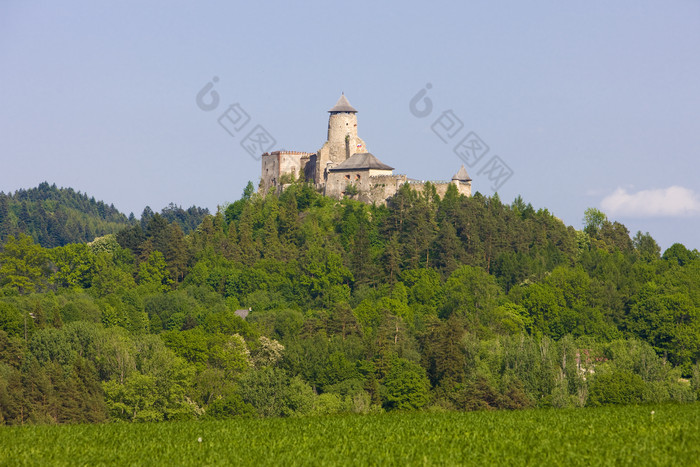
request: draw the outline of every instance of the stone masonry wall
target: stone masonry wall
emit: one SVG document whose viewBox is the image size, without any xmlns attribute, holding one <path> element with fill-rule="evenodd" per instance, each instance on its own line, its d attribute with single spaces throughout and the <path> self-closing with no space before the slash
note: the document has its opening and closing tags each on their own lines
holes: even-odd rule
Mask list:
<svg viewBox="0 0 700 467">
<path fill-rule="evenodd" d="M 299 177 L 301 175 L 305 174 L 305 170 L 312 154 L 310 153 L 294 151 L 274 151 L 276 152 L 263 154 L 262 159 L 262 173 L 259 191 L 265 195 L 271 187 L 275 187 L 277 192 L 281 192 L 281 185 Z"/>
</svg>

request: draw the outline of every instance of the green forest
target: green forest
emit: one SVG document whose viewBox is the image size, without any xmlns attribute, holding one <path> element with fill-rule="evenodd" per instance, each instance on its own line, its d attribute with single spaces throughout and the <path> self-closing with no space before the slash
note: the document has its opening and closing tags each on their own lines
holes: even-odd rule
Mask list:
<svg viewBox="0 0 700 467">
<path fill-rule="evenodd" d="M 42 184 L 38 189 L 0 196 L 1 249 L 0 254 L 0 424 L 37 424 L 272 417 L 413 410 L 460 411 L 695 401 L 700 394 L 700 254 L 677 243 L 663 252 L 650 234 L 631 232 L 593 207 L 585 211 L 582 231 L 568 226 L 545 209 L 536 209 L 519 197 L 507 205 L 497 195 L 464 197 L 451 188 L 441 200 L 430 186 L 420 195 L 405 185 L 386 207 L 367 205 L 351 199 L 336 200 L 320 196 L 310 185 L 297 182 L 278 195 L 259 196 L 249 182 L 241 198 L 211 215 L 197 208 L 183 214 L 173 205 L 159 214 L 146 209 L 139 222 L 80 194 Z M 75 228 L 94 210 L 100 215 L 101 227 Z M 30 194 L 39 192 L 63 194 L 55 200 Z"/>
<path fill-rule="evenodd" d="M 31 236 L 36 243 L 49 248 L 75 243 L 89 242 L 98 237 L 118 232 L 127 226 L 137 223 L 135 216 L 131 213 L 128 218 L 114 207 L 70 188 L 62 188 L 43 182 L 37 188 L 22 190 L 7 194 L 0 192 L 0 244 L 4 243 L 11 236 L 16 238 L 21 234 Z M 195 229 L 209 213 L 208 210 L 192 206 L 186 210 L 172 203 L 161 211 L 161 215 L 170 222 L 176 222 L 186 234 Z M 141 222 L 145 224 L 155 214 L 147 205 L 141 216 Z"/>
</svg>

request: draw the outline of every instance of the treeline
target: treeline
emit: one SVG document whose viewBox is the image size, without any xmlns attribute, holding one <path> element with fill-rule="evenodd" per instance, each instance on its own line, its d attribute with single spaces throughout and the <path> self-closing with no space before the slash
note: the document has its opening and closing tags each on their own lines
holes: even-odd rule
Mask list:
<svg viewBox="0 0 700 467">
<path fill-rule="evenodd" d="M 306 184 L 294 184 L 279 196 L 259 197 L 249 184 L 241 199 L 208 217 L 190 234 L 160 214 L 93 242 L 46 249 L 24 236 L 9 239 L 0 255 L 0 409 L 3 423 L 173 420 L 199 417 L 270 416 L 421 409 L 448 410 L 566 406 L 696 400 L 700 386 L 700 286 L 699 254 L 676 243 L 663 254 L 648 233 L 630 237 L 626 228 L 593 209 L 586 211 L 586 227 L 581 232 L 566 226 L 544 209 L 536 210 L 519 198 L 509 205 L 478 194 L 468 199 L 450 189 L 442 200 L 429 189 L 420 195 L 404 187 L 387 207 L 369 206 L 349 199 L 338 201 L 323 197 Z"/>
<path fill-rule="evenodd" d="M 0 244 L 5 242 L 11 236 L 22 234 L 30 235 L 36 242 L 48 248 L 61 246 L 71 243 L 88 242 L 98 236 L 117 232 L 129 224 L 127 218 L 112 205 L 107 205 L 72 189 L 58 188 L 45 182 L 34 188 L 6 194 L 0 192 Z"/>
<path fill-rule="evenodd" d="M 86 243 L 97 237 L 118 232 L 128 226 L 138 222 L 133 213 L 128 218 L 114 207 L 80 192 L 76 192 L 71 188 L 58 188 L 43 181 L 38 187 L 6 194 L 0 191 L 0 245 L 10 238 L 23 234 L 31 236 L 35 242 L 47 248 L 62 246 L 73 243 Z M 171 222 L 176 222 L 186 234 L 195 229 L 210 212 L 206 209 L 193 206 L 186 210 L 171 203 L 161 211 L 161 215 Z M 154 214 L 150 207 L 146 207 L 142 213 L 141 222 L 146 223 Z"/>
<path fill-rule="evenodd" d="M 204 218 L 210 214 L 208 209 L 192 206 L 185 210 L 181 207 L 171 203 L 161 210 L 160 214 L 167 222 L 176 224 L 182 229 L 185 234 L 189 233 L 196 229 L 202 222 Z M 140 223 L 142 229 L 145 229 L 151 219 L 155 214 L 148 205 L 141 214 Z"/>
</svg>

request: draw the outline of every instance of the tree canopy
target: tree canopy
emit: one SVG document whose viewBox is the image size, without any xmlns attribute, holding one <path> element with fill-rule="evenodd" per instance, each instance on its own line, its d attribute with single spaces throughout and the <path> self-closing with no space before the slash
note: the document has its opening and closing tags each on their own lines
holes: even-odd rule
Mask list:
<svg viewBox="0 0 700 467">
<path fill-rule="evenodd" d="M 632 239 L 624 226 L 590 210 L 583 231 L 565 225 L 545 209 L 536 209 L 519 197 L 510 205 L 478 193 L 469 199 L 450 190 L 441 200 L 430 188 L 420 194 L 403 187 L 386 207 L 323 197 L 307 184 L 293 182 L 281 195 L 258 196 L 249 185 L 241 199 L 193 224 L 200 211 L 183 221 L 173 205 L 160 214 L 146 209 L 140 221 L 125 222 L 119 231 L 88 243 L 42 246 L 30 235 L 8 234 L 0 252 L 0 424 L 114 421 L 150 421 L 249 416 L 281 416 L 437 408 L 441 410 L 513 409 L 533 406 L 556 407 L 696 399 L 700 388 L 700 261 L 698 253 L 678 244 L 662 253 L 652 237 L 639 231 Z"/>
</svg>

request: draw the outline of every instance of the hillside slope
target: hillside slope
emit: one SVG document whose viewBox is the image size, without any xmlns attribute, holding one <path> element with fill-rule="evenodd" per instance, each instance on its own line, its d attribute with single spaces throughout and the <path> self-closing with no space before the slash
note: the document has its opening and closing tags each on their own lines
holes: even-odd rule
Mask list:
<svg viewBox="0 0 700 467">
<path fill-rule="evenodd" d="M 107 204 L 72 188 L 59 188 L 54 184 L 44 182 L 35 188 L 18 190 L 7 194 L 0 192 L 0 244 L 4 244 L 10 236 L 16 237 L 20 234 L 29 235 L 37 243 L 46 248 L 62 246 L 72 243 L 87 243 L 98 237 L 117 232 L 136 223 L 136 219 L 132 215 L 128 218 L 111 204 Z M 185 210 L 171 203 L 160 212 L 168 221 L 177 223 L 186 234 L 199 225 L 205 216 L 209 214 L 208 209 L 193 206 Z M 142 223 L 146 223 L 154 214 L 150 207 L 145 207 L 142 216 Z"/>
<path fill-rule="evenodd" d="M 253 194 L 249 186 L 241 199 L 201 223 L 190 235 L 158 213 L 99 242 L 45 249 L 24 236 L 6 242 L 0 250 L 0 424 L 175 420 L 245 416 L 267 417 L 380 411 L 504 409 L 695 401 L 700 392 L 700 254 L 676 243 L 662 254 L 652 236 L 639 232 L 631 239 L 626 228 L 593 208 L 586 211 L 584 231 L 568 227 L 545 209 L 536 209 L 519 198 L 506 205 L 496 196 L 461 197 L 453 188 L 441 199 L 431 189 L 419 194 L 405 186 L 387 206 L 370 206 L 351 199 L 337 200 L 319 195 L 310 184 L 293 184 L 278 196 Z"/>
<path fill-rule="evenodd" d="M 128 218 L 114 207 L 71 188 L 57 188 L 55 184 L 51 185 L 44 181 L 37 187 L 26 190 L 22 189 L 10 194 L 0 193 L 0 243 L 4 243 L 9 236 L 17 236 L 20 232 L 29 235 L 38 243 L 47 248 L 74 243 L 82 243 L 90 241 L 99 236 L 117 232 L 130 224 Z"/>
</svg>

